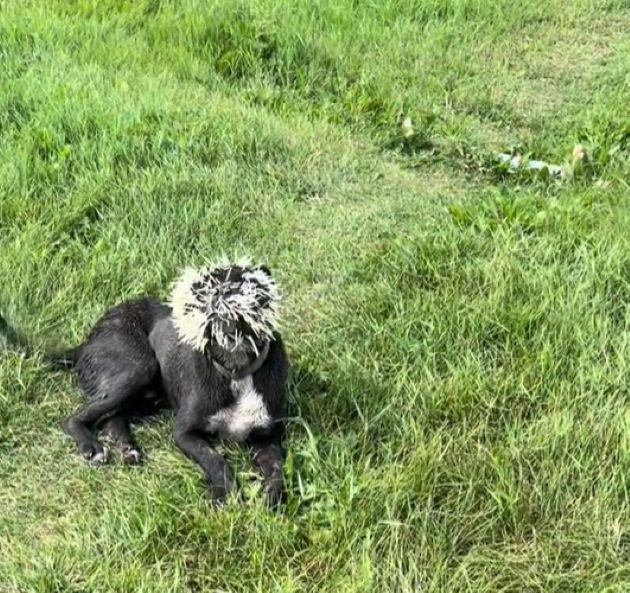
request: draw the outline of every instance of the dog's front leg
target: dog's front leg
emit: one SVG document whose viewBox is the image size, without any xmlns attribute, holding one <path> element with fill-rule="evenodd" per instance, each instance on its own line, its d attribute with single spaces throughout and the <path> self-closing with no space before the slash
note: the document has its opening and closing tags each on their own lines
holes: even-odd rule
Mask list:
<svg viewBox="0 0 630 593">
<path fill-rule="evenodd" d="M 254 464 L 262 476 L 266 501 L 269 506 L 276 507 L 282 502 L 283 494 L 283 469 L 284 457 L 280 442 L 276 439 L 251 439 L 250 442 L 252 458 Z"/>
<path fill-rule="evenodd" d="M 208 443 L 198 431 L 187 427 L 176 427 L 174 436 L 176 444 L 186 456 L 200 465 L 205 474 L 211 498 L 216 503 L 222 503 L 233 488 L 234 482 L 233 475 L 225 459 L 220 455 L 211 449 Z"/>
</svg>

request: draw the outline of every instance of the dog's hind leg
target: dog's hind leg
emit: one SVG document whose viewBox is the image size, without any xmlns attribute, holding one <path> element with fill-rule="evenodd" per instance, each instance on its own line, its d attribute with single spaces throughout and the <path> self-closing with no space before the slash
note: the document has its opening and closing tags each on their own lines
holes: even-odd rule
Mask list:
<svg viewBox="0 0 630 593">
<path fill-rule="evenodd" d="M 104 431 L 117 445 L 122 455 L 124 462 L 128 464 L 139 464 L 142 458 L 141 451 L 132 434 L 128 418 L 122 414 L 117 414 L 105 421 L 102 427 Z"/>
<path fill-rule="evenodd" d="M 98 389 L 83 409 L 66 419 L 63 424 L 64 431 L 75 440 L 81 454 L 90 464 L 102 464 L 108 459 L 105 449 L 92 433 L 92 429 L 100 422 L 115 416 L 128 405 L 129 401 L 148 385 L 153 377 L 154 372 L 152 368 L 138 368 L 112 375 L 102 375 L 99 382 Z"/>
<path fill-rule="evenodd" d="M 105 413 L 113 411 L 110 406 L 105 407 L 101 404 L 112 402 L 100 401 L 102 402 L 92 402 L 85 408 L 66 419 L 63 423 L 63 431 L 74 440 L 78 447 L 81 454 L 85 460 L 94 465 L 106 463 L 107 459 L 107 451 L 100 442 L 96 439 L 92 433 L 91 428 Z"/>
<path fill-rule="evenodd" d="M 92 429 L 98 421 L 111 414 L 115 414 L 128 395 L 124 394 L 114 397 L 108 397 L 90 401 L 85 408 L 67 418 L 63 423 L 63 429 L 76 443 L 82 456 L 91 464 L 101 464 L 107 462 L 107 451 L 92 433 Z"/>
</svg>

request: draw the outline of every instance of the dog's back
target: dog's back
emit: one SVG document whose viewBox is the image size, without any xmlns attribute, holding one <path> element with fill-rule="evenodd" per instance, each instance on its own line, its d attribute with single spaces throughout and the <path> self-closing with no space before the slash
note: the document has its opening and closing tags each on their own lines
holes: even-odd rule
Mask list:
<svg viewBox="0 0 630 593">
<path fill-rule="evenodd" d="M 74 368 L 78 376 L 80 384 L 89 398 L 111 397 L 117 388 L 128 389 L 135 383 L 150 384 L 159 371 L 154 352 L 149 344 L 148 335 L 158 319 L 169 314 L 169 308 L 153 298 L 148 297 L 124 302 L 107 311 L 96 323 L 85 341 L 73 351 Z"/>
</svg>

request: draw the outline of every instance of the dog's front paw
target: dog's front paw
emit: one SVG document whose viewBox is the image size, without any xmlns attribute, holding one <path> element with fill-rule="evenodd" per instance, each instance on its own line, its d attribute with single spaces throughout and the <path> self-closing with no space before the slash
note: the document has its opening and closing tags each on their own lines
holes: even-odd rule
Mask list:
<svg viewBox="0 0 630 593">
<path fill-rule="evenodd" d="M 83 457 L 90 465 L 95 466 L 102 465 L 106 463 L 108 459 L 108 450 L 98 443 L 91 444 L 86 444 L 81 447 L 81 454 Z"/>
<path fill-rule="evenodd" d="M 283 503 L 284 495 L 282 477 L 269 479 L 264 486 L 264 499 L 267 506 L 272 509 L 276 509 Z"/>
<path fill-rule="evenodd" d="M 226 463 L 220 474 L 208 478 L 208 495 L 214 505 L 220 506 L 225 502 L 230 493 L 234 490 L 235 484 L 232 473 Z"/>
<path fill-rule="evenodd" d="M 121 449 L 123 462 L 128 465 L 138 465 L 142 460 L 142 455 L 140 450 L 136 447 L 130 446 L 126 446 Z"/>
</svg>

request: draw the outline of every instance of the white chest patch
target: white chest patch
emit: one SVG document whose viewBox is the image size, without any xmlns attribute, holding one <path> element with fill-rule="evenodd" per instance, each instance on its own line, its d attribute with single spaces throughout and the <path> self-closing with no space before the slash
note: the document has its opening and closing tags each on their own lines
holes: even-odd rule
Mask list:
<svg viewBox="0 0 630 593">
<path fill-rule="evenodd" d="M 261 395 L 255 389 L 252 376 L 250 375 L 242 379 L 231 382 L 231 390 L 236 401 L 230 406 L 223 409 L 209 417 L 207 428 L 209 432 L 216 433 L 222 438 L 235 441 L 244 441 L 253 429 L 266 427 L 270 424 L 271 419 Z"/>
</svg>

